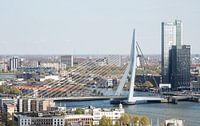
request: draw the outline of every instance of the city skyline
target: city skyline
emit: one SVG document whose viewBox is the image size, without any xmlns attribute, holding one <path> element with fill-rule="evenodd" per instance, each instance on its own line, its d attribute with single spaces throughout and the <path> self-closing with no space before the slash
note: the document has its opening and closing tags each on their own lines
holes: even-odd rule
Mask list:
<svg viewBox="0 0 200 126">
<path fill-rule="evenodd" d="M 199 1 L 195 0 L 189 2 L 185 0 L 180 2 L 179 0 L 163 2 L 157 0 L 149 1 L 129 1 L 124 2 L 116 1 L 95 1 L 87 0 L 83 2 L 79 0 L 73 1 L 61 1 L 57 2 L 53 1 L 26 1 L 20 0 L 16 2 L 14 1 L 2 1 L 0 3 L 0 16 L 2 20 L 0 22 L 0 54 L 12 54 L 16 55 L 21 54 L 76 54 L 129 54 L 131 38 L 132 29 L 136 27 L 137 34 L 137 38 L 145 54 L 160 54 L 161 50 L 160 46 L 161 42 L 161 22 L 169 22 L 179 18 L 183 23 L 183 44 L 187 44 L 191 45 L 191 52 L 194 54 L 198 54 L 198 47 L 199 47 L 197 35 L 200 31 L 197 27 L 200 21 L 199 10 Z"/>
</svg>

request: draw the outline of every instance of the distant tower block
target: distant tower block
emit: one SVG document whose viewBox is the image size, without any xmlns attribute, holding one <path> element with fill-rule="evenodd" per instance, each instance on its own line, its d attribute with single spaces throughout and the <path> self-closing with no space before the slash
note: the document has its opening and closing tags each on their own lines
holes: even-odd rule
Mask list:
<svg viewBox="0 0 200 126">
<path fill-rule="evenodd" d="M 128 76 L 130 73 L 130 86 L 129 91 L 128 102 L 133 102 L 135 101 L 133 96 L 134 92 L 135 75 L 136 69 L 136 58 L 137 54 L 135 53 L 137 53 L 136 48 L 135 33 L 135 28 L 133 31 L 133 36 L 131 49 L 129 62 L 124 74 L 121 80 L 120 79 L 120 83 L 115 94 L 116 95 L 121 95 L 122 93 L 122 91 Z"/>
<path fill-rule="evenodd" d="M 141 55 L 139 55 L 138 54 L 137 59 L 136 65 L 137 64 L 136 66 L 139 67 L 141 66 L 141 61 L 140 63 L 141 57 Z"/>
<path fill-rule="evenodd" d="M 12 71 L 17 70 L 17 69 L 19 66 L 19 58 L 17 57 L 12 57 L 11 59 L 10 57 L 9 64 L 9 69 Z"/>
</svg>

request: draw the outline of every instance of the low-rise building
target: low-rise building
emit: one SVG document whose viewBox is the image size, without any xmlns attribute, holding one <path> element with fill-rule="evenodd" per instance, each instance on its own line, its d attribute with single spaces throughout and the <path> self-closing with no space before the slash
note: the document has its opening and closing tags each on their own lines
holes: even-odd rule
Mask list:
<svg viewBox="0 0 200 126">
<path fill-rule="evenodd" d="M 40 81 L 51 80 L 59 80 L 59 76 L 57 75 L 48 75 L 50 76 L 45 76 L 42 78 L 41 76 Z"/>
<path fill-rule="evenodd" d="M 54 116 L 50 114 L 36 113 L 17 113 L 15 114 L 14 115 L 14 119 L 15 123 L 19 126 L 63 126 L 65 125 L 64 116 Z"/>
<path fill-rule="evenodd" d="M 103 59 L 98 59 L 96 60 L 96 64 L 99 66 L 103 66 L 107 65 L 107 61 L 106 58 L 101 58 Z"/>
<path fill-rule="evenodd" d="M 173 119 L 169 119 L 171 120 L 165 120 L 165 126 L 183 126 L 183 120 Z"/>
<path fill-rule="evenodd" d="M 52 62 L 54 63 L 48 62 L 44 62 L 46 63 L 42 63 L 41 62 L 40 67 L 47 67 L 54 68 L 58 71 L 60 69 L 60 65 L 61 64 L 57 63 Z"/>
<path fill-rule="evenodd" d="M 65 118 L 65 122 L 67 126 L 74 126 L 76 123 L 76 125 L 85 126 L 92 126 L 93 122 L 93 116 L 89 114 L 90 115 L 83 114 L 79 115 L 79 114 L 75 115 L 66 115 Z"/>
<path fill-rule="evenodd" d="M 200 90 L 200 76 L 195 77 L 195 80 L 191 81 L 190 88 L 193 90 L 198 90 L 196 91 Z"/>
<path fill-rule="evenodd" d="M 113 79 L 107 79 L 107 87 L 113 87 Z"/>
<path fill-rule="evenodd" d="M 114 125 L 115 125 L 116 121 L 120 118 L 123 113 L 124 115 L 124 110 L 122 106 L 122 103 L 121 105 L 120 103 L 119 108 L 113 109 L 101 108 L 97 108 L 93 109 L 93 125 L 99 125 L 99 122 L 102 117 L 105 116 L 111 119 Z"/>
<path fill-rule="evenodd" d="M 8 72 L 8 64 L 4 62 L 0 62 L 0 71 L 4 72 Z"/>
</svg>

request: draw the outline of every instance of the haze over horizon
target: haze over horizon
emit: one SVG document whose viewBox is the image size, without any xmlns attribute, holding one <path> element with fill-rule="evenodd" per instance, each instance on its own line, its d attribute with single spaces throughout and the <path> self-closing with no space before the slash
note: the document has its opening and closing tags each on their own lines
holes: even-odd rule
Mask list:
<svg viewBox="0 0 200 126">
<path fill-rule="evenodd" d="M 142 49 L 145 54 L 161 54 L 161 22 L 173 21 L 176 19 L 182 20 L 183 24 L 183 40 L 184 44 L 190 44 L 192 53 L 195 54 L 200 54 L 199 50 L 200 44 L 198 38 L 198 33 L 200 33 L 200 7 L 199 9 L 200 1 L 194 0 L 189 1 L 187 0 L 170 0 L 166 1 L 154 0 L 149 1 L 145 0 L 127 0 L 123 1 L 115 0 L 100 0 L 96 1 L 90 0 L 75 0 L 71 1 L 67 0 L 61 0 L 57 1 L 53 0 L 20 0 L 14 1 L 0 0 L 0 55 L 5 54 L 20 54 L 24 55 L 37 54 L 111 54 L 130 54 L 130 49 L 132 37 L 132 29 L 136 27 L 136 34 L 137 40 L 140 44 Z"/>
</svg>

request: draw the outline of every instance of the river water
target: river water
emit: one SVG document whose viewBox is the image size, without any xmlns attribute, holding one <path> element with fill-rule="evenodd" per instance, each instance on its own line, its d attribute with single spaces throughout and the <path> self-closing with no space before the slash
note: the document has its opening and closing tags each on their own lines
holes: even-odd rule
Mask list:
<svg viewBox="0 0 200 126">
<path fill-rule="evenodd" d="M 127 113 L 141 115 L 145 115 L 149 117 L 152 120 L 153 126 L 157 126 L 157 123 L 167 119 L 175 118 L 179 119 L 184 120 L 184 126 L 200 126 L 200 105 L 199 103 L 189 102 L 179 102 L 178 104 L 160 103 L 162 104 L 157 103 L 151 104 L 146 104 L 128 105 L 124 106 L 125 112 Z M 111 105 L 109 100 L 97 100 L 95 101 L 73 101 L 68 102 L 66 101 L 56 102 L 56 105 L 59 106 L 70 108 L 77 107 L 86 107 L 90 106 L 99 107 L 103 108 L 103 107 L 107 108 L 114 107 L 119 107 L 115 105 Z"/>
</svg>

